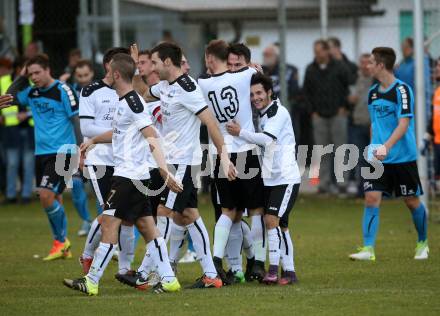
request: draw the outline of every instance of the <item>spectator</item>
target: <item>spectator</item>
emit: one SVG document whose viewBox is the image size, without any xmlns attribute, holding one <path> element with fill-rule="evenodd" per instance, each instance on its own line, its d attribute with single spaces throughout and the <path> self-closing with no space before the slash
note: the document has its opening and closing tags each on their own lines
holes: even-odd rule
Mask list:
<svg viewBox="0 0 440 316">
<path fill-rule="evenodd" d="M 68 64 L 65 69 L 63 74 L 60 76 L 59 80 L 73 85 L 74 79 L 72 76 L 74 70 L 76 66 L 76 65 L 81 58 L 81 53 L 80 49 L 76 48 L 71 50 L 70 51 L 68 57 Z"/>
<path fill-rule="evenodd" d="M 270 45 L 264 49 L 263 54 L 263 69 L 264 73 L 272 78 L 273 84 L 274 92 L 278 95 L 282 94 L 280 85 L 279 70 L 279 50 L 278 46 L 274 45 Z M 295 102 L 295 97 L 297 97 L 299 93 L 298 75 L 298 71 L 296 67 L 292 65 L 287 65 L 286 70 L 287 90 L 288 102 L 291 107 Z"/>
<path fill-rule="evenodd" d="M 349 85 L 355 84 L 357 78 L 358 72 L 357 65 L 349 60 L 346 55 L 342 51 L 342 47 L 339 38 L 335 37 L 330 37 L 328 40 L 330 51 L 331 57 L 335 60 L 340 61 L 347 69 L 349 76 Z M 353 114 L 352 112 L 354 104 L 348 102 L 347 105 L 348 105 L 347 122 L 348 134 L 347 138 L 347 142 L 351 144 L 355 143 L 352 132 L 350 133 L 353 127 Z M 355 194 L 357 191 L 356 185 L 348 185 L 347 189 L 347 193 L 351 193 Z M 356 176 L 355 170 L 351 170 L 349 173 L 349 177 L 350 183 L 354 183 Z M 349 92 L 349 87 L 347 85 L 347 96 Z"/>
<path fill-rule="evenodd" d="M 315 58 L 313 62 L 307 66 L 305 75 L 304 86 L 305 97 L 312 115 L 313 132 L 315 140 L 315 144 L 325 146 L 330 144 L 334 144 L 334 150 L 341 145 L 347 143 L 347 112 L 346 108 L 347 100 L 347 88 L 349 79 L 349 75 L 344 65 L 340 62 L 335 60 L 331 57 L 328 43 L 324 40 L 317 40 L 314 44 L 314 50 Z M 336 187 L 332 185 L 332 162 L 328 154 L 322 157 L 319 173 L 320 178 L 319 191 L 323 193 L 336 192 L 344 193 L 346 182 L 345 180 Z M 335 157 L 335 167 L 341 166 L 344 156 L 340 157 Z M 343 178 L 346 179 L 346 171 Z"/>
<path fill-rule="evenodd" d="M 349 103 L 353 104 L 353 119 L 350 132 L 352 136 L 352 143 L 356 145 L 359 150 L 359 162 L 355 170 L 355 179 L 357 183 L 357 192 L 358 196 L 362 196 L 363 190 L 360 171 L 362 166 L 366 166 L 366 162 L 363 155 L 365 148 L 369 145 L 370 139 L 370 118 L 368 108 L 368 93 L 373 81 L 368 66 L 369 64 L 370 54 L 362 54 L 359 60 L 359 72 L 355 84 L 351 90 L 351 93 L 348 98 Z"/>
<path fill-rule="evenodd" d="M 402 50 L 403 58 L 398 65 L 395 70 L 395 75 L 396 77 L 409 85 L 415 93 L 417 92 L 415 88 L 415 71 L 414 48 L 414 44 L 412 38 L 408 37 L 402 43 Z M 428 55 L 424 55 L 424 67 L 425 89 L 426 106 L 428 118 L 430 115 L 431 109 L 432 87 L 431 76 L 430 63 Z"/>
<path fill-rule="evenodd" d="M 93 81 L 94 75 L 93 65 L 92 65 L 91 61 L 85 59 L 81 59 L 77 61 L 76 65 L 73 70 L 74 80 L 73 86 L 75 90 L 78 94 L 78 97 L 82 88 L 88 85 Z"/>
<path fill-rule="evenodd" d="M 40 53 L 41 52 L 39 43 L 36 41 L 31 41 L 26 47 L 24 54 L 25 59 L 30 59 L 34 57 Z"/>
<path fill-rule="evenodd" d="M 20 113 L 17 104 L 0 111 L 3 124 L 3 136 L 4 134 L 3 146 L 5 150 L 6 164 L 7 169 L 6 178 L 6 197 L 5 204 L 17 203 L 17 194 L 16 187 L 19 176 L 19 172 L 20 166 L 23 173 L 21 179 L 21 203 L 29 203 L 32 196 L 32 192 L 34 172 L 34 147 L 33 120 L 27 118 L 27 113 Z M 0 77 L 0 94 L 4 94 L 12 83 L 14 79 L 20 72 L 23 66 L 22 60 L 17 60 L 11 68 L 8 73 Z"/>
<path fill-rule="evenodd" d="M 303 127 L 309 119 L 305 109 L 301 108 L 299 103 L 300 97 L 300 90 L 298 80 L 298 70 L 295 66 L 287 64 L 286 67 L 287 95 L 287 99 L 288 101 L 286 105 L 292 116 L 292 122 L 294 129 L 296 138 L 298 139 L 298 144 L 304 143 L 300 141 L 303 135 L 302 131 L 305 129 Z M 285 92 L 281 92 L 279 68 L 279 47 L 276 45 L 270 45 L 263 50 L 263 73 L 270 76 L 273 82 L 273 92 L 279 96 Z"/>
<path fill-rule="evenodd" d="M 328 40 L 331 57 L 335 60 L 342 62 L 347 68 L 349 72 L 350 76 L 349 79 L 349 83 L 350 85 L 355 83 L 357 78 L 358 73 L 358 69 L 357 65 L 348 59 L 346 55 L 342 52 L 342 48 L 340 40 L 336 37 L 330 37 Z"/>
</svg>

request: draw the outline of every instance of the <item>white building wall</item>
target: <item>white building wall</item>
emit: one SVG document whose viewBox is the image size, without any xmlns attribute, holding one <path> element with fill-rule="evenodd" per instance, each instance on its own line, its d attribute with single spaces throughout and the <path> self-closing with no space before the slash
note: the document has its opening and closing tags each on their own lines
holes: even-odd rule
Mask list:
<svg viewBox="0 0 440 316">
<path fill-rule="evenodd" d="M 384 15 L 373 17 L 364 17 L 359 19 L 358 40 L 356 43 L 355 23 L 353 18 L 341 19 L 329 19 L 329 36 L 336 36 L 341 40 L 344 53 L 352 60 L 357 59 L 356 53 L 361 54 L 365 52 L 370 52 L 373 47 L 378 46 L 389 46 L 395 49 L 400 60 L 400 42 L 399 15 L 401 10 L 412 10 L 413 0 L 379 0 L 378 5 L 375 7 L 379 10 L 385 10 Z M 320 28 L 319 19 L 308 21 L 289 21 L 287 35 L 287 62 L 296 66 L 299 70 L 300 78 L 303 78 L 306 67 L 313 59 L 313 42 L 320 37 Z M 262 51 L 266 46 L 275 42 L 278 40 L 278 31 L 276 23 L 260 22 L 248 22 L 243 24 L 242 42 L 249 36 L 256 36 L 260 38 L 260 42 L 258 46 L 250 46 L 253 61 L 260 63 L 262 62 Z M 228 40 L 232 40 L 234 36 L 233 30 L 229 24 L 224 23 L 219 25 L 219 37 Z M 424 0 L 425 9 L 436 8 L 440 8 L 440 0 Z"/>
</svg>

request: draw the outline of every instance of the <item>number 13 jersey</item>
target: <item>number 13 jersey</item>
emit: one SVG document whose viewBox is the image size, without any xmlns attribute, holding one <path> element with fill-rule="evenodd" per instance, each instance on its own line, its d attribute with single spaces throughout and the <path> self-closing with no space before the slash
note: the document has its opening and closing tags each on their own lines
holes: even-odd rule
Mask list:
<svg viewBox="0 0 440 316">
<path fill-rule="evenodd" d="M 244 152 L 253 149 L 255 145 L 249 143 L 241 138 L 230 135 L 226 129 L 226 124 L 230 121 L 234 120 L 244 129 L 253 132 L 255 132 L 252 117 L 252 111 L 250 99 L 250 84 L 252 76 L 257 71 L 249 67 L 245 67 L 238 71 L 234 72 L 227 71 L 223 73 L 211 75 L 206 74 L 201 76 L 198 81 L 206 101 L 210 109 L 218 121 L 227 149 L 228 153 Z M 216 147 L 210 146 L 214 153 L 216 153 Z"/>
</svg>

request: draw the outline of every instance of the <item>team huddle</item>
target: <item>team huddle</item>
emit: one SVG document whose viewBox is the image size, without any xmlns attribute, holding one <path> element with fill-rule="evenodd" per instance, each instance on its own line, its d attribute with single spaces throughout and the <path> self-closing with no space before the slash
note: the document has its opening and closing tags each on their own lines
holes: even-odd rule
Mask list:
<svg viewBox="0 0 440 316">
<path fill-rule="evenodd" d="M 132 287 L 157 293 L 179 291 L 181 286 L 177 278 L 177 264 L 182 257 L 185 240 L 190 236 L 203 273 L 189 288 L 214 288 L 255 280 L 268 284 L 290 285 L 296 282 L 293 244 L 289 231 L 289 217 L 298 195 L 301 178 L 295 155 L 295 139 L 290 114 L 273 92 L 272 79 L 260 72 L 257 65 L 252 64 L 249 49 L 242 44 L 229 44 L 222 40 L 212 40 L 205 49 L 206 73 L 196 81 L 187 74 L 182 49 L 174 43 L 160 43 L 150 51 L 139 51 L 135 44 L 130 48 L 110 48 L 103 57 L 105 77 L 80 89 L 79 96 L 66 84 L 51 78 L 47 57 L 38 56 L 28 62 L 25 70 L 35 85 L 31 87 L 25 73 L 14 82 L 10 89 L 15 98 L 14 103 L 31 107 L 36 129 L 37 182 L 40 189 L 40 200 L 48 216 L 54 239 L 53 247 L 45 260 L 71 257 L 70 243 L 66 235 L 67 222 L 60 194 L 66 186 L 66 177 L 58 171 L 75 170 L 75 157 L 81 156 L 80 170 L 90 181 L 103 212 L 92 222 L 80 261 L 85 277 L 63 280 L 67 287 L 92 295 L 97 295 L 99 282 L 116 250 L 118 258 L 117 280 Z M 380 199 L 378 191 L 393 194 L 403 178 L 411 192 L 400 193 L 408 199 L 407 206 L 420 217 L 426 212 L 417 197 L 421 188 L 416 165 L 398 160 L 405 164 L 406 172 L 402 177 L 384 162 L 388 182 L 371 181 L 369 198 L 364 219 L 364 249 L 350 257 L 357 260 L 374 260 L 374 245 Z M 198 210 L 197 196 L 203 155 L 200 140 L 201 123 L 208 129 L 212 204 L 216 214 L 212 254 L 209 234 Z M 135 245 L 134 226 L 146 242 L 145 255 L 138 270 L 132 270 Z M 419 233 L 419 259 L 427 258 L 426 218 L 422 217 L 415 225 Z M 412 119 L 413 105 L 406 100 L 398 117 Z M 397 91 L 408 100 L 411 94 L 406 85 L 398 83 Z M 378 160 L 384 160 L 388 148 L 378 148 L 374 154 Z M 370 103 L 377 102 L 379 86 L 375 86 Z M 243 266 L 242 250 L 247 260 Z M 266 256 L 270 262 L 266 270 Z M 400 140 L 395 137 L 392 146 Z M 389 145 L 384 138 L 380 143 Z"/>
</svg>

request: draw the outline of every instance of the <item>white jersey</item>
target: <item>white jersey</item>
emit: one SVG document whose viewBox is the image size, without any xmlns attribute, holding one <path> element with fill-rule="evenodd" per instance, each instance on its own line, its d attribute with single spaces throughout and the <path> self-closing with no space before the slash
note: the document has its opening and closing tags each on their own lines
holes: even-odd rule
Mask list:
<svg viewBox="0 0 440 316">
<path fill-rule="evenodd" d="M 96 125 L 110 131 L 112 128 L 113 117 L 118 103 L 118 96 L 115 90 L 111 88 L 101 80 L 94 82 L 82 89 L 79 101 L 79 118 L 88 119 Z M 98 144 L 89 151 L 85 160 L 85 165 L 97 165 L 114 166 L 112 146 L 111 144 Z"/>
<path fill-rule="evenodd" d="M 273 186 L 285 184 L 294 184 L 302 182 L 296 159 L 295 150 L 296 143 L 290 115 L 287 109 L 274 100 L 269 106 L 260 113 L 259 131 L 269 136 L 274 139 L 273 143 L 264 149 L 262 173 L 263 181 L 266 186 Z"/>
<path fill-rule="evenodd" d="M 155 101 L 151 102 L 147 102 L 147 106 L 150 113 L 154 128 L 155 128 L 157 133 L 161 138 L 162 123 L 161 110 L 160 106 L 161 102 L 159 101 Z M 157 168 L 157 164 L 152 155 L 150 157 L 150 164 L 156 168 Z"/>
<path fill-rule="evenodd" d="M 203 92 L 206 101 L 211 111 L 217 119 L 228 153 L 244 152 L 253 149 L 255 145 L 249 143 L 245 140 L 239 137 L 230 135 L 226 129 L 226 124 L 233 119 L 240 124 L 241 128 L 253 132 L 255 131 L 253 122 L 252 109 L 250 98 L 250 84 L 252 76 L 257 71 L 252 68 L 247 67 L 235 72 L 228 71 L 220 74 L 210 75 L 204 75 L 199 78 L 198 82 Z M 213 153 L 217 152 L 215 146 L 210 146 Z"/>
<path fill-rule="evenodd" d="M 149 169 L 155 167 L 150 164 L 152 154 L 151 153 L 149 144 L 142 134 L 141 130 L 153 124 L 151 118 L 150 112 L 146 104 L 143 100 L 141 96 L 134 91 L 131 91 L 123 97 L 119 99 L 118 107 L 113 122 L 113 132 L 112 143 L 115 165 L 114 175 L 136 180 L 144 180 L 150 178 Z"/>
<path fill-rule="evenodd" d="M 171 164 L 192 165 L 200 165 L 202 160 L 202 153 L 200 145 L 200 127 L 201 123 L 197 115 L 208 108 L 201 90 L 197 83 L 189 76 L 185 74 L 181 76 L 171 83 L 167 81 L 161 81 L 150 88 L 150 94 L 161 101 L 162 125 L 162 129 L 161 133 L 165 143 L 167 163 Z"/>
</svg>

